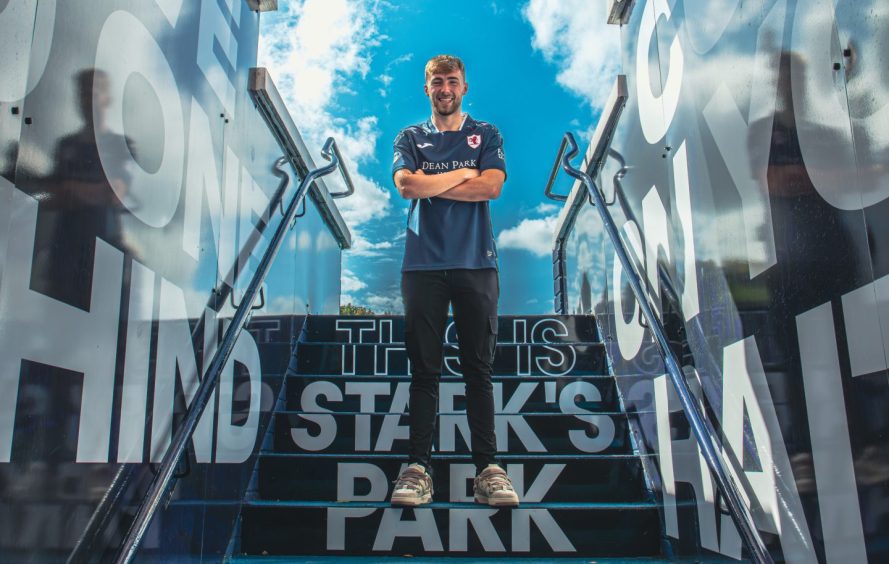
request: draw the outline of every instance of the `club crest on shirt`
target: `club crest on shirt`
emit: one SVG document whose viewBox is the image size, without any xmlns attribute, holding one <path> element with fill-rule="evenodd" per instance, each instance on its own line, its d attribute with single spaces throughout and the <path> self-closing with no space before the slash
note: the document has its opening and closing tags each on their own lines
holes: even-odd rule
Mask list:
<svg viewBox="0 0 889 564">
<path fill-rule="evenodd" d="M 481 135 L 477 134 L 467 136 L 467 143 L 473 150 L 479 147 L 481 143 Z"/>
</svg>

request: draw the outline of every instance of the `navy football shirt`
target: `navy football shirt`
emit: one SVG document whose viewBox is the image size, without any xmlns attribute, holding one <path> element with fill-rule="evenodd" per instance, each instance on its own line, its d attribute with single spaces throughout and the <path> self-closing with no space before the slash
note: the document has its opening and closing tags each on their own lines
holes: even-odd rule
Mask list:
<svg viewBox="0 0 889 564">
<path fill-rule="evenodd" d="M 411 200 L 410 206 L 402 271 L 425 270 L 497 268 L 497 257 L 488 202 L 466 202 L 434 197 Z M 412 172 L 420 169 L 426 174 L 442 173 L 462 168 L 499 169 L 506 173 L 502 138 L 496 127 L 491 124 L 473 119 L 467 113 L 459 131 L 439 131 L 431 120 L 403 129 L 395 139 L 392 174 L 404 167 Z"/>
</svg>

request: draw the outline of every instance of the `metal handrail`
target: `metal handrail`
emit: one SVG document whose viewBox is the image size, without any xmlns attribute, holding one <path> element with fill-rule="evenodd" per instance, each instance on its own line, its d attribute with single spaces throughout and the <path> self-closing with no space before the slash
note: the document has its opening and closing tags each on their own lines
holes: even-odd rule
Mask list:
<svg viewBox="0 0 889 564">
<path fill-rule="evenodd" d="M 271 133 L 293 165 L 299 176 L 303 176 L 316 167 L 297 127 L 293 120 L 281 95 L 270 76 L 268 69 L 260 67 L 250 68 L 247 89 L 258 113 L 265 119 Z M 351 248 L 351 233 L 333 201 L 334 195 L 329 192 L 323 180 L 318 179 L 309 190 L 309 197 L 314 203 L 317 211 L 328 226 L 341 249 Z M 346 185 L 351 187 L 351 179 L 344 173 Z M 346 193 L 341 193 L 335 197 L 345 197 Z M 348 188 L 346 192 L 351 193 L 352 188 Z"/>
<path fill-rule="evenodd" d="M 129 563 L 135 555 L 153 517 L 167 492 L 177 464 L 194 432 L 200 417 L 212 396 L 221 372 L 228 360 L 251 311 L 252 306 L 290 227 L 291 222 L 300 203 L 304 198 L 309 187 L 315 180 L 331 173 L 339 167 L 350 190 L 354 189 L 342 163 L 335 141 L 331 136 L 322 148 L 322 156 L 331 163 L 311 171 L 303 178 L 257 267 L 240 305 L 228 326 L 219 346 L 212 359 L 181 425 L 176 431 L 170 446 L 165 454 L 157 474 L 151 483 L 115 559 L 118 564 Z"/>
<path fill-rule="evenodd" d="M 571 165 L 571 160 L 578 152 L 578 147 L 573 135 L 568 131 L 563 139 L 557 159 L 557 163 L 561 162 L 561 168 L 572 177 L 584 183 L 587 189 L 591 204 L 597 209 L 623 267 L 628 276 L 631 287 L 664 359 L 668 374 L 676 391 L 683 409 L 691 424 L 691 428 L 707 463 L 715 477 L 718 490 L 725 500 L 733 520 L 745 544 L 755 561 L 770 564 L 773 560 L 757 530 L 751 513 L 743 502 L 742 497 L 716 447 L 716 433 L 710 422 L 700 412 L 696 402 L 688 387 L 675 354 L 669 345 L 663 325 L 656 315 L 642 288 L 641 279 L 620 236 L 615 222 L 605 204 L 602 194 L 589 175 Z"/>
<path fill-rule="evenodd" d="M 575 180 L 569 194 L 565 197 L 552 193 L 552 187 L 559 170 L 558 159 L 552 169 L 545 193 L 550 198 L 565 203 L 557 219 L 557 226 L 553 234 L 553 276 L 555 292 L 555 311 L 563 314 L 568 311 L 565 248 L 567 238 L 583 206 L 583 192 L 585 188 L 581 182 Z M 598 123 L 593 133 L 590 145 L 584 157 L 582 168 L 593 178 L 597 177 L 609 155 L 608 150 L 618 122 L 629 97 L 626 75 L 617 75 L 609 97 L 603 109 Z M 565 141 L 560 149 L 561 154 Z"/>
<path fill-rule="evenodd" d="M 550 199 L 563 202 L 567 200 L 568 195 L 562 195 L 553 193 L 554 182 L 559 173 L 561 158 L 567 147 L 567 137 L 563 138 L 558 151 L 558 155 L 555 161 L 544 190 L 545 195 Z"/>
<path fill-rule="evenodd" d="M 254 252 L 271 220 L 273 214 L 278 207 L 282 216 L 285 214 L 284 202 L 291 175 L 283 167 L 292 161 L 287 157 L 283 156 L 276 159 L 270 172 L 280 180 L 258 224 L 245 242 L 222 282 L 211 290 L 205 309 L 219 311 L 227 299 L 234 300 L 234 281 L 238 273 L 238 267 Z M 115 513 L 122 499 L 123 490 L 128 487 L 140 466 L 134 464 L 124 463 L 118 468 L 112 481 L 90 518 L 88 523 L 68 557 L 67 563 L 71 564 L 86 561 L 88 552 L 97 538 L 101 536 L 108 523 L 109 516 Z M 205 317 L 200 316 L 191 332 L 192 341 L 203 332 Z M 264 294 L 261 290 L 262 305 L 265 304 Z M 303 213 L 305 213 L 305 199 L 302 200 Z M 232 308 L 237 309 L 237 305 L 232 302 Z M 303 214 L 297 213 L 296 218 Z"/>
</svg>

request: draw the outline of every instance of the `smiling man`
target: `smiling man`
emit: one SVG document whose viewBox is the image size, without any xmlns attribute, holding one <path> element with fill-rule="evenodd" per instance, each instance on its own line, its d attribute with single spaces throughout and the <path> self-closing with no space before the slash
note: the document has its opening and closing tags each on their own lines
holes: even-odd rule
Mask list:
<svg viewBox="0 0 889 564">
<path fill-rule="evenodd" d="M 396 482 L 391 501 L 393 505 L 417 506 L 432 501 L 431 451 L 437 411 L 439 382 L 443 360 L 443 346 L 449 304 L 453 310 L 459 345 L 460 366 L 466 386 L 466 402 L 473 462 L 476 468 L 473 493 L 477 502 L 497 506 L 516 506 L 519 500 L 505 471 L 497 464 L 491 370 L 496 341 L 499 281 L 489 202 L 499 196 L 506 177 L 502 137 L 495 126 L 476 120 L 461 111 L 462 99 L 468 90 L 463 62 L 455 56 L 442 55 L 431 58 L 426 65 L 424 90 L 430 101 L 432 113 L 430 120 L 401 130 L 394 143 L 393 178 L 400 195 L 411 201 L 402 270 L 402 293 L 405 310 L 405 344 L 411 362 L 409 463 Z"/>
</svg>

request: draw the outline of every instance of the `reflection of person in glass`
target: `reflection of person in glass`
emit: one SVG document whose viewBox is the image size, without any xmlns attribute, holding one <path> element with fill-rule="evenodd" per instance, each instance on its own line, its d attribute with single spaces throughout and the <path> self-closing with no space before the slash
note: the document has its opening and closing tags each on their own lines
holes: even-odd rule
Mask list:
<svg viewBox="0 0 889 564">
<path fill-rule="evenodd" d="M 96 237 L 124 251 L 121 223 L 122 204 L 116 194 L 125 194 L 131 178 L 124 165 L 132 159 L 130 154 L 103 154 L 101 160 L 96 140 L 103 136 L 120 136 L 108 130 L 106 122 L 106 112 L 111 103 L 108 74 L 99 69 L 85 69 L 75 75 L 77 106 L 84 123 L 80 130 L 61 139 L 57 145 L 52 183 L 56 208 L 60 214 L 54 230 L 52 249 L 51 283 L 58 291 L 53 295 L 75 305 L 86 305 L 89 299 L 93 269 L 95 243 Z M 104 146 L 126 146 L 122 143 L 105 143 Z"/>
<path fill-rule="evenodd" d="M 862 257 L 856 251 L 859 243 L 847 224 L 850 218 L 823 200 L 813 184 L 808 171 L 822 163 L 804 162 L 800 141 L 801 129 L 809 137 L 819 139 L 825 152 L 843 142 L 837 132 L 819 125 L 803 121 L 801 117 L 807 114 L 799 106 L 805 101 L 792 96 L 791 67 L 800 75 L 805 67 L 802 55 L 785 51 L 780 57 L 776 94 L 776 106 L 769 150 L 764 152 L 751 147 L 751 155 L 762 155 L 751 163 L 754 175 L 767 185 L 774 232 L 777 265 L 768 273 L 772 307 L 785 307 L 789 323 L 798 314 L 857 287 L 862 273 Z M 751 135 L 750 142 L 763 137 Z M 760 123 L 751 125 L 751 133 Z"/>
<path fill-rule="evenodd" d="M 767 186 L 772 216 L 777 264 L 764 274 L 768 290 L 768 301 L 761 305 L 773 326 L 767 333 L 768 344 L 760 349 L 765 363 L 772 366 L 768 373 L 770 387 L 783 390 L 775 396 L 784 398 L 785 405 L 777 405 L 779 418 L 794 417 L 793 425 L 785 425 L 785 437 L 798 489 L 803 496 L 816 493 L 811 446 L 803 433 L 791 434 L 789 429 L 808 429 L 807 409 L 815 409 L 819 406 L 805 406 L 795 323 L 798 315 L 827 302 L 836 302 L 844 295 L 865 285 L 872 276 L 869 272 L 868 244 L 860 212 L 839 210 L 823 199 L 810 179 L 810 171 L 829 164 L 804 160 L 799 137 L 804 134 L 811 144 L 818 142 L 817 153 L 827 154 L 846 142 L 837 130 L 803 119 L 805 96 L 815 96 L 814 91 L 793 97 L 790 67 L 794 69 L 793 79 L 804 83 L 805 61 L 799 53 L 781 53 L 776 95 L 776 107 L 768 151 L 759 151 L 751 163 L 753 175 Z M 844 389 L 857 484 L 863 499 L 879 499 L 879 504 L 886 504 L 885 485 L 889 479 L 889 455 L 885 446 L 888 419 L 885 413 L 885 374 L 876 377 L 862 376 Z M 833 169 L 828 172 L 840 181 L 854 171 Z M 752 129 L 765 126 L 764 121 L 752 124 L 750 141 L 760 138 Z M 880 486 L 879 492 L 863 495 L 864 487 Z"/>
</svg>

